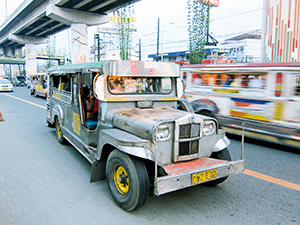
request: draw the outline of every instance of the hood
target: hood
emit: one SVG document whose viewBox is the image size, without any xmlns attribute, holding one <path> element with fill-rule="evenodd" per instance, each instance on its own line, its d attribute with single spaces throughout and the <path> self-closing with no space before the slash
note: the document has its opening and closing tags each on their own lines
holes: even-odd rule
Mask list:
<svg viewBox="0 0 300 225">
<path fill-rule="evenodd" d="M 126 109 L 120 110 L 113 112 L 112 119 L 112 124 L 113 126 L 126 131 L 142 138 L 150 140 L 152 139 L 154 130 L 157 125 L 163 122 L 172 122 L 181 117 L 191 114 L 191 113 L 184 111 L 177 110 L 173 108 L 156 108 L 144 109 L 134 108 L 132 109 Z"/>
</svg>

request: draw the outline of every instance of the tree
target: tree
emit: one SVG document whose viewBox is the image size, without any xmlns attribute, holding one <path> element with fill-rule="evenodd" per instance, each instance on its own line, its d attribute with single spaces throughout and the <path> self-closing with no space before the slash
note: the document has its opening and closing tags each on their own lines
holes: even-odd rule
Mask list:
<svg viewBox="0 0 300 225">
<path fill-rule="evenodd" d="M 129 5 L 119 9 L 118 12 L 119 20 L 118 18 L 119 38 L 119 42 L 120 56 L 121 60 L 130 60 L 131 56 L 132 36 L 132 34 L 131 21 L 134 10 L 133 5 Z"/>
<path fill-rule="evenodd" d="M 54 66 L 55 53 L 56 37 L 54 36 L 52 37 L 50 37 L 50 41 L 47 44 L 47 54 L 48 58 L 47 61 L 46 68 L 50 68 L 50 67 Z"/>
<path fill-rule="evenodd" d="M 205 56 L 205 45 L 207 41 L 208 30 L 209 26 L 209 12 L 210 6 L 207 4 L 202 3 L 202 1 L 196 0 L 188 0 L 188 25 L 189 39 L 190 59 L 189 59 L 191 64 L 199 64 L 203 63 L 203 60 Z"/>
</svg>

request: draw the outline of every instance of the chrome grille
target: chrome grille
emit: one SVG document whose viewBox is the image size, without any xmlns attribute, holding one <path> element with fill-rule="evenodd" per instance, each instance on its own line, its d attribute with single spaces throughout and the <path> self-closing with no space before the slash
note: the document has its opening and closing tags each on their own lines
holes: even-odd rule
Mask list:
<svg viewBox="0 0 300 225">
<path fill-rule="evenodd" d="M 199 149 L 200 129 L 200 124 L 198 123 L 191 123 L 193 124 L 189 124 L 179 125 L 179 150 L 178 152 L 179 156 L 187 156 L 195 154 L 197 154 Z"/>
</svg>

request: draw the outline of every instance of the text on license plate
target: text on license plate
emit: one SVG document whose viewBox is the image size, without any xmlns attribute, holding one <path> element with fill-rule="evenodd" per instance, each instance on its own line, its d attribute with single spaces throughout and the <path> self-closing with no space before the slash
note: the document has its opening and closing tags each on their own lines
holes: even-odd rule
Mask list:
<svg viewBox="0 0 300 225">
<path fill-rule="evenodd" d="M 209 170 L 193 174 L 192 175 L 192 185 L 194 185 L 202 183 L 216 178 L 217 176 L 217 169 L 211 169 L 213 170 Z"/>
</svg>

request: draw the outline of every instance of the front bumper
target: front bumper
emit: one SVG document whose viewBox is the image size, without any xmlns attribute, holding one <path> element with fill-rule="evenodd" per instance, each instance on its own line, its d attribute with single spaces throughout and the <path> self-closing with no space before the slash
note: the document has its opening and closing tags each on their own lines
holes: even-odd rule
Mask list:
<svg viewBox="0 0 300 225">
<path fill-rule="evenodd" d="M 244 169 L 244 160 L 232 161 L 227 161 L 210 158 L 200 158 L 202 159 L 193 160 L 188 162 L 184 162 L 168 165 L 164 167 L 165 171 L 169 174 L 167 176 L 157 177 L 154 186 L 154 194 L 158 196 L 166 193 L 193 186 L 192 181 L 192 175 L 198 173 L 216 169 L 217 171 L 216 176 L 208 180 L 209 181 L 215 180 L 224 177 L 242 172 Z"/>
<path fill-rule="evenodd" d="M 13 91 L 13 88 L 11 87 L 0 87 L 0 91 Z"/>
</svg>

